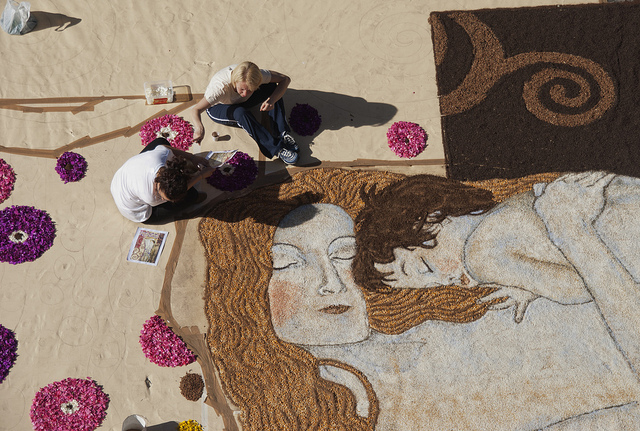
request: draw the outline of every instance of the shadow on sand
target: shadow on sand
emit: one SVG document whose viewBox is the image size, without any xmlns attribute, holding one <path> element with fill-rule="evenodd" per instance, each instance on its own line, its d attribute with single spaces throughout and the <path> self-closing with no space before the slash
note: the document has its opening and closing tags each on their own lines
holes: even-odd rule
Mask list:
<svg viewBox="0 0 640 431">
<path fill-rule="evenodd" d="M 67 16 L 63 14 L 40 11 L 31 11 L 31 18 L 38 22 L 32 32 L 39 31 L 55 27 L 55 31 L 63 31 L 81 22 L 81 19 Z"/>
<path fill-rule="evenodd" d="M 317 109 L 322 119 L 319 130 L 311 137 L 316 136 L 326 130 L 337 130 L 347 127 L 377 126 L 387 123 L 397 112 L 397 108 L 390 104 L 368 101 L 363 98 L 330 92 L 326 92 L 315 90 L 300 90 L 289 88 L 284 97 L 287 114 L 297 103 L 308 104 Z"/>
</svg>

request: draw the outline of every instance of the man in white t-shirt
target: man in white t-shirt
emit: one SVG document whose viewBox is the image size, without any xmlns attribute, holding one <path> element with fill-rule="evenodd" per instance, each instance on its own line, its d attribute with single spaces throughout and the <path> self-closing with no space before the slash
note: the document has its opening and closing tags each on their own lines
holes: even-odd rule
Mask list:
<svg viewBox="0 0 640 431">
<path fill-rule="evenodd" d="M 158 138 L 147 145 L 141 153 L 129 159 L 114 175 L 111 185 L 111 192 L 117 207 L 123 216 L 135 222 L 158 222 L 172 215 L 189 204 L 196 203 L 200 197 L 193 186 L 199 181 L 211 175 L 213 170 L 205 159 L 169 146 L 169 142 L 162 138 Z"/>
<path fill-rule="evenodd" d="M 253 63 L 246 61 L 239 64 L 226 67 L 214 74 L 204 94 L 204 98 L 193 107 L 194 142 L 200 142 L 204 135 L 204 127 L 200 116 L 204 110 L 214 122 L 243 128 L 255 140 L 263 154 L 270 158 L 277 156 L 287 164 L 295 164 L 298 160 L 298 147 L 290 133 L 290 128 L 286 121 L 286 114 L 282 98 L 290 82 L 290 78 L 278 72 L 259 68 Z M 268 112 L 271 119 L 273 134 L 258 121 L 250 111 L 251 108 L 260 104 L 260 110 Z"/>
</svg>

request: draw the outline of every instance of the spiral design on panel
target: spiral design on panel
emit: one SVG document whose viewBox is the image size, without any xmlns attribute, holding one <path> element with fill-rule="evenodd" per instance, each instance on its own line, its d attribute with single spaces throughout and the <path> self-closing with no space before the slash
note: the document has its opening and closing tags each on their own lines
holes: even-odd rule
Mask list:
<svg viewBox="0 0 640 431">
<path fill-rule="evenodd" d="M 470 69 L 460 85 L 448 94 L 440 96 L 441 114 L 445 116 L 464 112 L 481 103 L 499 79 L 518 70 L 531 66 L 542 66 L 524 83 L 522 95 L 527 109 L 540 120 L 559 126 L 574 127 L 588 124 L 602 117 L 616 102 L 615 86 L 612 78 L 599 64 L 586 58 L 566 53 L 548 52 L 527 52 L 507 58 L 501 44 L 492 31 L 473 14 L 465 12 L 457 12 L 447 15 L 463 28 L 470 38 L 473 46 L 474 57 Z M 431 21 L 434 38 L 434 53 L 437 66 L 443 63 L 447 49 L 447 35 L 441 21 L 433 14 Z"/>
</svg>

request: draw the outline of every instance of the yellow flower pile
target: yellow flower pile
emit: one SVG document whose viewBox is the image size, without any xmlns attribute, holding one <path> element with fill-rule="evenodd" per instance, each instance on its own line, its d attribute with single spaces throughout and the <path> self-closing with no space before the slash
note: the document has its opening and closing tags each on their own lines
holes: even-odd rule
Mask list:
<svg viewBox="0 0 640 431">
<path fill-rule="evenodd" d="M 179 423 L 178 430 L 179 431 L 203 431 L 203 430 L 202 426 L 196 421 L 190 419 Z"/>
</svg>

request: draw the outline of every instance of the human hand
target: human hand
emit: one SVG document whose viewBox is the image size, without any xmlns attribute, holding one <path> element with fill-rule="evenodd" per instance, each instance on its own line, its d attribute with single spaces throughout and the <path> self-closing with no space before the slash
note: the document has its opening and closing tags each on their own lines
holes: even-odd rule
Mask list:
<svg viewBox="0 0 640 431">
<path fill-rule="evenodd" d="M 274 104 L 268 99 L 267 100 L 263 102 L 260 108 L 260 111 L 269 111 L 273 109 L 274 108 Z"/>
<path fill-rule="evenodd" d="M 497 299 L 504 298 L 506 299 L 502 302 L 488 306 L 488 310 L 504 310 L 514 306 L 514 314 L 513 314 L 515 323 L 521 323 L 524 317 L 526 310 L 530 304 L 532 302 L 540 296 L 526 290 L 515 287 L 492 284 L 482 284 L 481 287 L 491 287 L 499 289 L 477 300 L 479 304 L 490 302 Z"/>
<path fill-rule="evenodd" d="M 200 143 L 202 140 L 204 136 L 204 129 L 203 125 L 196 124 L 192 127 L 194 128 L 193 141 L 195 143 Z"/>
<path fill-rule="evenodd" d="M 208 165 L 207 166 L 203 168 L 200 172 L 201 178 L 204 179 L 205 179 L 211 176 L 215 170 L 214 168 Z"/>
<path fill-rule="evenodd" d="M 546 224 L 548 229 L 554 227 L 561 228 L 562 224 L 573 221 L 591 223 L 599 216 L 603 209 L 605 203 L 604 190 L 616 175 L 599 171 L 591 171 L 582 173 L 569 173 L 544 186 L 537 184 L 534 188 L 536 199 L 534 203 L 534 209 Z"/>
<path fill-rule="evenodd" d="M 193 155 L 193 158 L 194 162 L 198 168 L 198 169 L 202 169 L 205 167 L 210 166 L 209 160 L 205 157 L 198 155 Z"/>
</svg>

